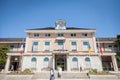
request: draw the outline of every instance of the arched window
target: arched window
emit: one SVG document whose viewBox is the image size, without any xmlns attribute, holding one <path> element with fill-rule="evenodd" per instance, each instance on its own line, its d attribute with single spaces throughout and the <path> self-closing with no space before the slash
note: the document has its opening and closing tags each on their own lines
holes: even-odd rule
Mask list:
<svg viewBox="0 0 120 80">
<path fill-rule="evenodd" d="M 72 61 L 78 61 L 78 60 L 75 56 L 74 58 L 73 56 Z"/>
<path fill-rule="evenodd" d="M 91 66 L 90 59 L 89 57 L 85 57 L 85 66 L 86 64 L 85 68 L 87 69 L 90 69 Z"/>
<path fill-rule="evenodd" d="M 50 58 L 46 57 L 45 56 L 44 61 L 49 61 L 49 59 Z"/>
<path fill-rule="evenodd" d="M 47 68 L 49 65 L 49 59 L 50 58 L 46 57 L 44 59 L 43 65 L 44 63 L 44 68 Z"/>
<path fill-rule="evenodd" d="M 90 58 L 88 57 L 86 57 L 85 60 L 86 62 L 90 62 Z"/>
<path fill-rule="evenodd" d="M 36 68 L 36 64 L 37 60 L 36 57 L 32 57 L 31 60 L 31 68 L 35 68 L 34 69 Z"/>
<path fill-rule="evenodd" d="M 72 60 L 72 64 L 71 68 L 74 69 L 78 68 L 78 58 L 77 57 L 73 57 Z"/>
<path fill-rule="evenodd" d="M 30 60 L 33 62 L 37 61 L 38 60 L 34 57 Z"/>
</svg>

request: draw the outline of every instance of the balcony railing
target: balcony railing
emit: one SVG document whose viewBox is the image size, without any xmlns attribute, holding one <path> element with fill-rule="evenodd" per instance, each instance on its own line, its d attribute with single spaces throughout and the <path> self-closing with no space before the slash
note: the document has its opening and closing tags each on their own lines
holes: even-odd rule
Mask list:
<svg viewBox="0 0 120 80">
<path fill-rule="evenodd" d="M 55 50 L 54 49 L 53 54 L 61 53 L 64 54 L 68 54 L 70 52 L 67 50 Z"/>
<path fill-rule="evenodd" d="M 7 53 L 20 53 L 20 51 L 10 51 Z M 23 52 L 24 54 L 24 51 Z"/>
<path fill-rule="evenodd" d="M 57 37 L 56 40 L 65 40 L 65 37 Z"/>
</svg>

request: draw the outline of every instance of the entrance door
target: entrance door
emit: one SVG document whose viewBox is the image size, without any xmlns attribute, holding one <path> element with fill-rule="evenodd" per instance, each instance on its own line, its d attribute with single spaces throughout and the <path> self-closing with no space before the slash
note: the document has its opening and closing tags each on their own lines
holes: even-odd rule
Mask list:
<svg viewBox="0 0 120 80">
<path fill-rule="evenodd" d="M 113 65 L 112 61 L 111 56 L 102 56 L 102 62 L 103 70 L 110 71 L 114 71 Z"/>
<path fill-rule="evenodd" d="M 9 71 L 17 71 L 20 66 L 20 57 L 18 56 L 11 56 L 10 62 Z"/>
<path fill-rule="evenodd" d="M 57 71 L 57 67 L 61 67 L 62 68 L 62 72 L 63 71 L 67 70 L 67 64 L 66 57 L 67 59 L 66 55 L 55 55 L 55 68 Z"/>
</svg>

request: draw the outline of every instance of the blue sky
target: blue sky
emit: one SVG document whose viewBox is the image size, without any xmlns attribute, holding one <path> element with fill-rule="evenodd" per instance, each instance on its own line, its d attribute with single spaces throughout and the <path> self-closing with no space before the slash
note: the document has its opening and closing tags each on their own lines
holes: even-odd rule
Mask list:
<svg viewBox="0 0 120 80">
<path fill-rule="evenodd" d="M 26 37 L 26 33 L 23 31 L 26 29 L 37 28 L 44 27 L 48 27 L 50 26 L 55 27 L 55 21 L 59 19 L 64 19 L 68 25 L 65 26 L 70 27 L 91 28 L 97 30 L 96 35 L 96 37 L 116 37 L 117 34 L 120 33 L 120 0 L 0 0 L 0 37 L 3 38 L 14 38 Z"/>
</svg>

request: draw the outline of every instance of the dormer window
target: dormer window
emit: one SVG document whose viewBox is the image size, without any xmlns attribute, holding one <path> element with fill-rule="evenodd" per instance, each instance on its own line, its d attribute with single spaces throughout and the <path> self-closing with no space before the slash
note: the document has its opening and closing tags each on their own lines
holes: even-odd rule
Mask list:
<svg viewBox="0 0 120 80">
<path fill-rule="evenodd" d="M 45 37 L 50 37 L 50 34 L 45 34 Z"/>
<path fill-rule="evenodd" d="M 34 33 L 34 37 L 39 37 L 39 34 L 38 33 Z"/>
<path fill-rule="evenodd" d="M 87 33 L 82 33 L 82 37 L 87 37 L 88 36 Z"/>
<path fill-rule="evenodd" d="M 58 34 L 58 37 L 64 37 L 64 34 Z"/>
<path fill-rule="evenodd" d="M 76 37 L 76 35 L 77 34 L 73 33 L 72 32 L 71 37 Z"/>
</svg>

